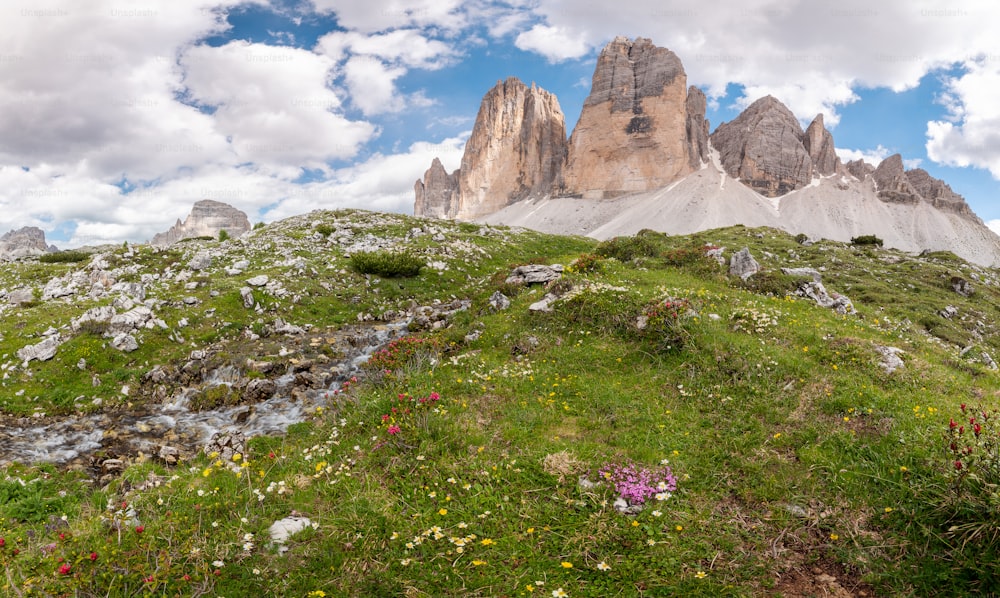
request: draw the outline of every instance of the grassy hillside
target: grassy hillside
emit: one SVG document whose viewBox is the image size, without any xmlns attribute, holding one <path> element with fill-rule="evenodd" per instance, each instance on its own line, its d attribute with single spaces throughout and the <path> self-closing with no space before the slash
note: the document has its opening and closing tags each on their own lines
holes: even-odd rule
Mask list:
<svg viewBox="0 0 1000 598">
<path fill-rule="evenodd" d="M 34 422 L 98 411 L 128 411 L 157 400 L 143 379 L 156 365 L 181 371 L 192 350 L 205 350 L 215 365 L 233 364 L 243 379 L 259 377 L 246 360 L 271 360 L 280 372 L 323 354 L 321 343 L 274 333 L 276 319 L 324 332 L 361 320 L 393 319 L 420 306 L 466 298 L 472 307 L 389 346 L 366 365 L 368 374 L 282 436 L 255 438 L 236 456 L 191 454 L 175 467 L 145 455 L 130 455 L 124 474 L 102 485 L 81 465 L 9 464 L 0 479 L 0 589 L 9 596 L 793 596 L 957 595 L 997 591 L 996 485 L 1000 480 L 994 357 L 999 357 L 997 272 L 968 265 L 950 254 L 908 255 L 875 247 L 826 242 L 805 245 L 779 231 L 737 227 L 678 238 L 651 233 L 606 242 L 362 212 L 316 212 L 255 230 L 247 240 L 184 242 L 168 250 L 110 248 L 90 262 L 10 264 L 0 274 L 0 286 L 44 289 L 51 278 L 98 269 L 114 273 L 116 281 L 145 282 L 146 302 L 167 326 L 142 329 L 134 352 L 112 350 L 101 326 L 68 327 L 85 310 L 114 302 L 122 294 L 37 300 L 3 313 L 0 354 L 6 354 L 0 400 L 8 422 L 35 413 Z M 809 277 L 781 273 L 781 267 L 817 268 L 827 290 L 849 296 L 858 313 L 839 314 L 795 293 Z M 546 288 L 504 282 L 514 265 L 566 264 L 563 277 Z M 39 340 L 50 326 L 70 337 L 51 360 L 20 365 L 15 351 Z M 707 255 L 706 246 L 721 248 L 724 258 L 747 246 L 763 270 L 743 282 Z M 294 514 L 309 521 L 282 546 L 269 537 L 270 525 Z M 246 309 L 240 289 L 260 273 L 281 281 L 285 293 L 254 286 L 256 308 Z M 402 253 L 426 265 L 415 276 L 387 277 Z M 373 250 L 391 270 L 367 275 L 371 264 L 348 255 Z M 194 272 L 188 267 L 199 252 L 211 254 L 212 266 Z M 890 373 L 880 365 L 894 348 L 904 364 Z M 548 313 L 528 310 L 548 292 L 556 296 Z M 500 310 L 489 301 L 498 290 L 512 300 Z M 955 291 L 960 279 L 972 284 L 969 297 Z M 238 276 L 224 272 L 245 259 Z"/>
</svg>

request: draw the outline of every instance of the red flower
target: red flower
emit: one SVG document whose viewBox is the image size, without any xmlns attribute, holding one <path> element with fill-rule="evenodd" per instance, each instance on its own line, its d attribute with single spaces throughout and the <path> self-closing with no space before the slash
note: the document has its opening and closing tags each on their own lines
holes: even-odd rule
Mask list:
<svg viewBox="0 0 1000 598">
<path fill-rule="evenodd" d="M 949 425 L 950 429 L 953 429 L 957 427 L 957 423 L 955 422 L 953 418 L 951 419 L 950 420 Z"/>
<path fill-rule="evenodd" d="M 58 570 L 59 574 L 64 575 L 68 575 L 71 571 L 72 566 L 70 564 L 66 563 L 66 564 L 61 565 Z"/>
<path fill-rule="evenodd" d="M 139 534 L 143 533 L 144 529 L 144 526 L 140 525 L 135 527 L 135 531 L 138 535 Z"/>
<path fill-rule="evenodd" d="M 974 425 L 974 433 L 977 437 L 980 435 L 981 431 L 981 425 L 977 423 L 975 424 Z"/>
<path fill-rule="evenodd" d="M 954 466 L 956 470 L 961 470 L 962 468 L 962 462 L 958 460 L 957 459 L 954 463 Z"/>
<path fill-rule="evenodd" d="M 5 539 L 1 537 L 0 538 L 0 547 L 3 547 L 5 544 Z"/>
<path fill-rule="evenodd" d="M 92 561 L 96 561 L 98 558 L 98 554 L 95 552 L 91 552 L 89 556 L 90 560 Z"/>
<path fill-rule="evenodd" d="M 144 582 L 147 583 L 153 583 L 155 580 L 153 575 L 149 575 L 149 576 L 144 578 Z"/>
<path fill-rule="evenodd" d="M 270 459 L 274 459 L 276 458 L 276 454 L 272 451 L 270 452 L 269 453 L 269 457 Z"/>
<path fill-rule="evenodd" d="M 964 403 L 963 402 L 960 406 L 961 409 L 963 413 L 965 412 L 966 408 L 966 404 Z"/>
<path fill-rule="evenodd" d="M 390 435 L 394 435 L 398 434 L 401 430 L 399 426 L 397 425 L 390 425 L 387 430 Z"/>
<path fill-rule="evenodd" d="M 188 574 L 184 574 L 182 578 L 185 581 L 189 581 L 191 580 L 191 576 Z"/>
</svg>

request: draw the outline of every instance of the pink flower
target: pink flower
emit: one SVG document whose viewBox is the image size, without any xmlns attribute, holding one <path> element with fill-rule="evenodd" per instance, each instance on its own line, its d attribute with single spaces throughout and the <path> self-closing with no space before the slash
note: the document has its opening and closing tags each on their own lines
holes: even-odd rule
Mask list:
<svg viewBox="0 0 1000 598">
<path fill-rule="evenodd" d="M 387 430 L 390 435 L 394 435 L 398 434 L 401 430 L 399 426 L 397 425 L 390 425 Z"/>
<path fill-rule="evenodd" d="M 144 529 L 144 526 L 140 525 L 135 527 L 135 531 L 138 535 L 139 534 L 143 533 Z"/>
<path fill-rule="evenodd" d="M 66 563 L 62 565 L 61 565 L 58 570 L 59 574 L 64 575 L 68 575 L 71 571 L 72 566 L 70 564 Z"/>
</svg>

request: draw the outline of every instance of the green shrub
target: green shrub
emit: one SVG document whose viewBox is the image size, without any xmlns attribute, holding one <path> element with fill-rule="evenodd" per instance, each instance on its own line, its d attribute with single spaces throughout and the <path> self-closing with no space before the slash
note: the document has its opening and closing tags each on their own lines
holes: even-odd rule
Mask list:
<svg viewBox="0 0 1000 598">
<path fill-rule="evenodd" d="M 227 384 L 218 384 L 206 388 L 196 393 L 191 399 L 190 404 L 191 410 L 198 411 L 213 409 L 224 406 L 231 406 L 239 404 L 242 398 L 242 394 L 240 390 L 232 387 Z"/>
<path fill-rule="evenodd" d="M 324 237 L 327 237 L 334 232 L 335 228 L 331 225 L 323 223 L 325 224 L 320 224 L 315 227 L 315 232 L 318 233 Z"/>
<path fill-rule="evenodd" d="M 407 336 L 392 341 L 384 347 L 372 354 L 368 360 L 361 366 L 369 382 L 377 385 L 394 384 L 400 383 L 411 373 L 422 370 L 435 360 L 440 351 L 440 344 L 436 339 L 414 336 Z"/>
<path fill-rule="evenodd" d="M 643 318 L 639 328 L 641 336 L 651 343 L 655 352 L 667 352 L 682 349 L 688 342 L 691 336 L 688 326 L 697 315 L 690 301 L 683 298 L 678 299 L 669 298 L 647 304 L 643 310 Z"/>
<path fill-rule="evenodd" d="M 586 253 L 581 255 L 570 264 L 569 268 L 571 272 L 588 273 L 592 273 L 599 272 L 603 269 L 602 258 L 596 254 Z"/>
<path fill-rule="evenodd" d="M 603 286 L 594 285 L 577 289 L 569 293 L 554 306 L 557 316 L 575 328 L 583 328 L 600 332 L 619 333 L 626 333 L 630 330 L 634 330 L 636 320 L 641 312 L 641 303 L 634 294 L 624 290 Z"/>
<path fill-rule="evenodd" d="M 356 271 L 362 274 L 370 274 L 386 278 L 409 277 L 417 276 L 425 264 L 422 259 L 406 252 L 382 251 L 359 252 L 352 255 L 350 259 L 350 265 Z"/>
<path fill-rule="evenodd" d="M 883 240 L 874 235 L 864 235 L 851 238 L 851 244 L 858 246 L 874 246 L 883 247 Z"/>
<path fill-rule="evenodd" d="M 622 236 L 612 238 L 599 244 L 594 251 L 598 256 L 617 259 L 623 262 L 628 262 L 638 257 L 654 257 L 660 253 L 660 248 L 649 234 L 645 235 L 628 237 Z"/>
<path fill-rule="evenodd" d="M 219 242 L 223 242 L 229 239 L 230 235 L 226 229 L 221 229 L 219 232 L 218 236 L 218 240 Z"/>
<path fill-rule="evenodd" d="M 796 243 L 800 244 L 804 244 L 809 239 L 808 235 L 807 235 L 803 233 L 798 233 L 800 234 L 795 235 L 794 239 Z"/>
<path fill-rule="evenodd" d="M 43 263 L 58 263 L 81 262 L 90 259 L 90 254 L 86 252 L 69 250 L 67 251 L 54 252 L 44 254 L 39 257 L 39 261 Z"/>
<path fill-rule="evenodd" d="M 794 293 L 800 285 L 811 279 L 803 277 L 787 275 L 777 271 L 761 271 L 744 280 L 736 278 L 732 282 L 737 286 L 758 294 L 774 296 L 780 298 Z"/>
</svg>

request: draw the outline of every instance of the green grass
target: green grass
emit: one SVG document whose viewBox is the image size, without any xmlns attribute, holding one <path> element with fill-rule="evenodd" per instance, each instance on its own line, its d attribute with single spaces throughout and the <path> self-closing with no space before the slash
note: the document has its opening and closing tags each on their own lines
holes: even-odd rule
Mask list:
<svg viewBox="0 0 1000 598">
<path fill-rule="evenodd" d="M 141 457 L 106 488 L 52 466 L 8 465 L 0 482 L 0 562 L 5 567 L 0 593 L 95 596 L 186 595 L 335 596 L 549 596 L 561 589 L 571 596 L 685 595 L 692 596 L 823 595 L 814 570 L 834 576 L 844 588 L 873 595 L 962 595 L 995 591 L 995 544 L 968 531 L 996 520 L 988 488 L 958 484 L 947 439 L 949 418 L 961 418 L 959 404 L 995 406 L 995 374 L 977 360 L 978 351 L 1000 356 L 996 326 L 997 274 L 936 253 L 921 258 L 883 249 L 873 252 L 827 241 L 805 247 L 778 230 L 735 227 L 679 238 L 650 233 L 606 243 L 526 232 L 485 234 L 480 226 L 341 210 L 255 228 L 249 242 L 227 243 L 219 263 L 252 262 L 240 276 L 210 275 L 196 290 L 168 278 L 148 289 L 163 304 L 155 311 L 173 330 L 143 330 L 141 349 L 128 355 L 105 349 L 99 327 L 71 337 L 52 361 L 15 369 L 2 384 L 4 412 L 73 413 L 99 395 L 117 410 L 148 400 L 140 378 L 155 365 L 182 366 L 194 344 L 213 347 L 212 364 L 243 365 L 247 358 L 280 361 L 279 348 L 310 359 L 309 346 L 278 337 L 247 341 L 243 330 L 262 332 L 274 318 L 326 328 L 457 296 L 473 303 L 444 329 L 398 344 L 373 364 L 381 371 L 281 437 L 255 438 L 236 462 L 201 455 L 173 469 Z M 446 262 L 447 269 L 375 283 L 353 269 L 330 233 L 348 229 L 388 237 L 411 256 Z M 673 495 L 629 516 L 613 509 L 616 490 L 606 483 L 586 488 L 578 480 L 600 481 L 599 468 L 628 461 L 652 469 L 666 462 L 679 480 Z M 606 258 L 566 276 L 579 287 L 549 313 L 528 313 L 545 289 L 507 287 L 501 282 L 513 263 L 568 263 L 593 253 Z M 781 266 L 825 267 L 823 284 L 854 299 L 858 315 L 842 316 L 795 296 L 796 281 L 780 275 Z M 48 302 L 22 309 L 4 325 L 34 336 L 100 302 Z M 733 251 L 747 246 L 765 269 L 757 285 L 734 280 L 699 252 L 706 243 Z M 180 270 L 199 245 L 162 250 L 141 247 L 129 259 L 116 247 L 108 261 L 141 264 L 143 271 Z M 290 539 L 285 555 L 269 545 L 268 526 L 296 511 L 314 524 Z M 9 289 L 21 275 L 38 287 L 74 266 L 13 264 L 0 277 Z M 257 273 L 282 281 L 288 297 L 254 291 L 264 314 L 245 309 L 238 290 Z M 643 328 L 637 322 L 667 300 L 692 307 L 683 317 Z M 902 348 L 905 368 L 887 375 L 878 365 L 878 345 Z M 967 298 L 951 292 L 946 280 L 977 273 L 976 294 Z M 205 406 L 238 402 L 239 398 L 216 388 L 198 397 Z M 497 288 L 509 292 L 511 309 L 496 313 L 487 302 Z M 22 342 L 16 332 L 2 332 L 0 351 L 12 354 Z M 443 232 L 446 242 L 408 233 L 416 226 Z M 282 261 L 293 255 L 306 261 L 301 275 Z M 949 304 L 961 315 L 948 320 L 937 313 Z M 977 349 L 961 357 L 958 350 L 973 339 Z M 193 308 L 179 302 L 187 294 L 199 297 Z M 124 384 L 136 389 L 126 398 L 117 394 Z"/>
</svg>

